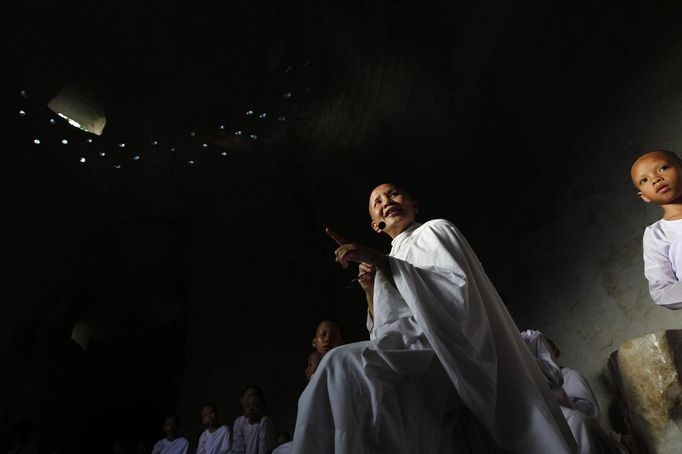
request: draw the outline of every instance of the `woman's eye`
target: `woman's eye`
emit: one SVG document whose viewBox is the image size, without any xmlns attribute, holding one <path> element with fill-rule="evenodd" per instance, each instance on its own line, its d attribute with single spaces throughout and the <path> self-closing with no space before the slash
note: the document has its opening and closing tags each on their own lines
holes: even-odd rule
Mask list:
<svg viewBox="0 0 682 454">
<path fill-rule="evenodd" d="M 646 183 L 647 179 L 645 178 L 644 178 L 640 180 L 640 184 L 642 184 Z"/>
</svg>

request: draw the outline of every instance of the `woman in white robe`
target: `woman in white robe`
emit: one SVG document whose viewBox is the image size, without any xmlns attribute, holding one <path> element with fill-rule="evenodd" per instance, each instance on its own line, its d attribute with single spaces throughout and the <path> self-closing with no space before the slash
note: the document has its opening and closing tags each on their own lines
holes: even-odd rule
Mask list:
<svg viewBox="0 0 682 454">
<path fill-rule="evenodd" d="M 338 347 L 325 356 L 301 397 L 292 452 L 296 454 L 428 453 L 493 452 L 499 449 L 486 443 L 485 437 L 470 436 L 479 422 L 502 450 L 519 454 L 574 453 L 574 441 L 559 408 L 512 320 L 474 253 L 454 225 L 442 219 L 420 224 L 415 222 L 416 203 L 395 185 L 386 184 L 375 188 L 369 200 L 374 230 L 389 234 L 393 239 L 390 256 L 347 241 L 334 232 L 329 232 L 340 245 L 336 252 L 337 261 L 345 266 L 352 261 L 376 268 L 370 312 L 373 316 L 369 341 Z"/>
</svg>

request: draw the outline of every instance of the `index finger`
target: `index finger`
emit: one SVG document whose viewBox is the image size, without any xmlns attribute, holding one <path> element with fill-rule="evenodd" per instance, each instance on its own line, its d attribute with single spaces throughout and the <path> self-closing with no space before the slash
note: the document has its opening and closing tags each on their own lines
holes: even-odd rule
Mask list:
<svg viewBox="0 0 682 454">
<path fill-rule="evenodd" d="M 345 238 L 329 228 L 326 228 L 325 231 L 338 245 L 342 245 L 350 242 Z"/>
</svg>

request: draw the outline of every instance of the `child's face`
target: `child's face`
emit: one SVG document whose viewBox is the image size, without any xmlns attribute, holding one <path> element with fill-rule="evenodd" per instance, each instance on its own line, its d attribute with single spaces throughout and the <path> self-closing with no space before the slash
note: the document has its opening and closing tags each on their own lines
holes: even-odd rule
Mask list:
<svg viewBox="0 0 682 454">
<path fill-rule="evenodd" d="M 342 344 L 341 332 L 338 326 L 334 323 L 330 321 L 323 321 L 318 326 L 315 336 L 312 341 L 312 346 L 323 355 L 331 349 L 336 347 Z"/>
<path fill-rule="evenodd" d="M 412 224 L 415 220 L 415 216 L 417 212 L 417 204 L 404 191 L 392 184 L 382 184 L 374 189 L 370 195 L 369 206 L 369 211 L 372 221 L 372 227 L 379 232 L 379 223 L 384 221 L 385 225 L 382 230 L 389 232 L 400 233 Z"/>
<path fill-rule="evenodd" d="M 165 434 L 166 434 L 168 438 L 173 438 L 176 436 L 178 428 L 177 422 L 175 418 L 171 417 L 169 417 L 164 421 L 163 430 Z"/>
<path fill-rule="evenodd" d="M 308 361 L 307 366 L 305 370 L 305 374 L 308 381 L 310 381 L 311 376 L 313 375 L 317 368 L 322 357 L 322 355 L 319 351 L 315 350 L 308 356 Z"/>
<path fill-rule="evenodd" d="M 207 426 L 211 427 L 215 425 L 216 423 L 216 418 L 215 409 L 209 406 L 207 406 L 202 409 L 201 413 L 202 419 L 202 423 Z"/>
<path fill-rule="evenodd" d="M 258 394 L 250 394 L 245 400 L 243 411 L 244 411 L 244 416 L 250 421 L 248 422 L 254 423 L 260 420 L 264 414 L 264 406 L 263 401 Z"/>
<path fill-rule="evenodd" d="M 638 196 L 648 203 L 653 202 L 660 205 L 676 201 L 682 197 L 682 172 L 679 165 L 672 159 L 664 153 L 658 152 L 652 152 L 644 155 L 637 160 L 633 165 L 631 171 L 631 177 L 634 184 L 638 190 Z"/>
</svg>

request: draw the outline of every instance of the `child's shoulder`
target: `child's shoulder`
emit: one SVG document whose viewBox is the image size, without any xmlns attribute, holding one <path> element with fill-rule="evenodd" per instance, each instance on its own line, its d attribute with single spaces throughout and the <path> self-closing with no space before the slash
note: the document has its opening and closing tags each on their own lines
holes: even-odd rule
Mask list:
<svg viewBox="0 0 682 454">
<path fill-rule="evenodd" d="M 663 219 L 659 219 L 651 224 L 645 228 L 644 234 L 645 238 L 648 237 L 652 237 L 656 238 L 669 235 L 672 233 L 682 232 L 682 220 L 676 220 L 670 221 Z"/>
</svg>

